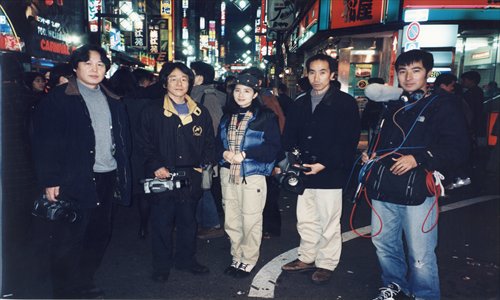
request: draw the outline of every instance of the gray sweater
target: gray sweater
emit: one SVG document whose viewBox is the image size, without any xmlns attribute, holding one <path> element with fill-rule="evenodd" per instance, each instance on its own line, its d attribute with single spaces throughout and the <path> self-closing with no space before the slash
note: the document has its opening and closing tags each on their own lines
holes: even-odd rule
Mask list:
<svg viewBox="0 0 500 300">
<path fill-rule="evenodd" d="M 113 155 L 114 153 L 114 146 L 112 134 L 112 124 L 111 115 L 107 101 L 99 86 L 95 89 L 91 89 L 77 80 L 78 88 L 85 102 L 90 115 L 90 117 L 96 141 L 95 152 L 95 162 L 93 168 L 94 172 L 103 173 L 117 169 L 117 163 Z"/>
</svg>

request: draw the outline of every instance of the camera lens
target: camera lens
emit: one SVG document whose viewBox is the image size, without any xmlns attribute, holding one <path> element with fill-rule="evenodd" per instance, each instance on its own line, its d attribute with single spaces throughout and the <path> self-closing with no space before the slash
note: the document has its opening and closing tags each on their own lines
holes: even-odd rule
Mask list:
<svg viewBox="0 0 500 300">
<path fill-rule="evenodd" d="M 290 177 L 287 182 L 288 182 L 288 185 L 293 186 L 293 187 L 297 185 L 299 181 L 297 177 L 293 176 L 290 176 Z"/>
</svg>

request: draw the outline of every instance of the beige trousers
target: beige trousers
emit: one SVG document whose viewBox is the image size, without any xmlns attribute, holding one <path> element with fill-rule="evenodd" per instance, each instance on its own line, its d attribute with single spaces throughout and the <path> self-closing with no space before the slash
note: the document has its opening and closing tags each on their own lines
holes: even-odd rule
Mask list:
<svg viewBox="0 0 500 300">
<path fill-rule="evenodd" d="M 334 271 L 340 259 L 342 241 L 341 237 L 340 218 L 342 210 L 342 189 L 306 189 L 303 195 L 299 195 L 297 205 L 297 229 L 301 239 L 298 251 L 299 259 L 306 263 L 310 263 L 315 262 L 316 267 Z"/>
<path fill-rule="evenodd" d="M 246 183 L 235 184 L 229 183 L 229 169 L 225 168 L 220 168 L 222 195 L 222 202 L 225 214 L 225 221 L 224 228 L 230 239 L 231 245 L 231 253 L 233 260 L 247 264 L 255 265 L 258 259 L 262 235 L 263 210 L 265 205 L 267 190 L 265 176 L 259 175 L 253 175 L 245 178 Z"/>
</svg>

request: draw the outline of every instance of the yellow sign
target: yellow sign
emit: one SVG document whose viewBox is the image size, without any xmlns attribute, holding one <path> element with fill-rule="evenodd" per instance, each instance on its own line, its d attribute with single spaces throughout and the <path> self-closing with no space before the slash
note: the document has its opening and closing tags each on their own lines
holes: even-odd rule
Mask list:
<svg viewBox="0 0 500 300">
<path fill-rule="evenodd" d="M 160 14 L 162 18 L 166 18 L 171 16 L 172 14 L 172 0 L 161 0 L 160 5 Z"/>
</svg>

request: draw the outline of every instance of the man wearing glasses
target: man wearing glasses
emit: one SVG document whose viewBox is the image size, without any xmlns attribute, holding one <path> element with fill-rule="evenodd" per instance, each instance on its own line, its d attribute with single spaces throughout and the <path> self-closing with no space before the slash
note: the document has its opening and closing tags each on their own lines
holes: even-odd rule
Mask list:
<svg viewBox="0 0 500 300">
<path fill-rule="evenodd" d="M 202 195 L 201 182 L 202 167 L 214 163 L 214 135 L 211 116 L 205 107 L 195 102 L 188 94 L 194 84 L 194 73 L 183 63 L 165 63 L 160 73 L 160 79 L 166 90 L 166 94 L 160 99 L 154 100 L 143 110 L 140 123 L 140 145 L 145 155 L 144 171 L 148 178 L 171 179 L 173 173 L 183 174 L 179 179 L 190 181 L 187 186 L 177 187 L 161 193 L 153 194 L 151 205 L 153 269 L 152 280 L 159 283 L 167 282 L 172 267 L 195 274 L 205 274 L 209 272 L 208 268 L 198 263 L 195 257 L 197 223 L 195 215 L 198 202 Z M 174 234 L 175 228 L 175 248 L 173 243 Z"/>
</svg>

